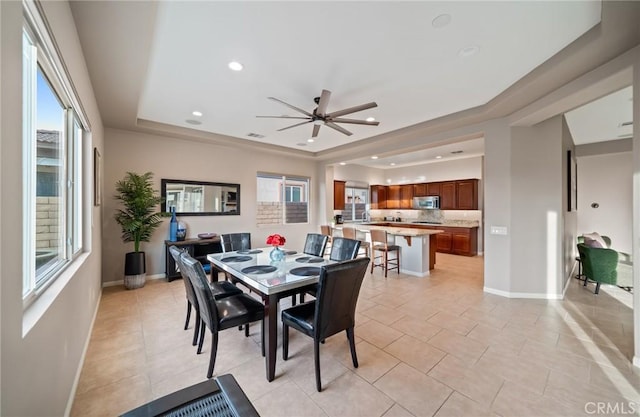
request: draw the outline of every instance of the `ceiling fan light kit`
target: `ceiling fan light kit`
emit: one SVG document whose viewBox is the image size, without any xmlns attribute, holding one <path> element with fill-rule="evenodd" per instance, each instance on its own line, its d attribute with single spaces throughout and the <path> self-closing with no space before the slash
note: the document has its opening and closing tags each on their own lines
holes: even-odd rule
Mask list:
<svg viewBox="0 0 640 417">
<path fill-rule="evenodd" d="M 268 99 L 278 102 L 304 115 L 306 117 L 296 116 L 255 116 L 261 118 L 272 118 L 299 119 L 304 121 L 279 129 L 281 131 L 306 124 L 313 123 L 312 137 L 317 137 L 321 126 L 326 126 L 346 135 L 351 137 L 352 133 L 336 123 L 354 124 L 374 126 L 378 126 L 380 122 L 373 120 L 364 120 L 345 118 L 339 117 L 346 115 L 373 108 L 378 106 L 375 102 L 368 103 L 329 113 L 327 111 L 331 92 L 327 90 L 322 90 L 321 96 L 313 98 L 317 106 L 312 112 L 310 112 L 292 105 L 274 97 L 268 97 Z"/>
</svg>

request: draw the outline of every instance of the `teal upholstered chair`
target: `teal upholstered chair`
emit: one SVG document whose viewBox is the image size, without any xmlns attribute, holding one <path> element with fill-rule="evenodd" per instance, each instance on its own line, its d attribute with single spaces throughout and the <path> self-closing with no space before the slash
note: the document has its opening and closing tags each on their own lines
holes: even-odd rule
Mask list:
<svg viewBox="0 0 640 417">
<path fill-rule="evenodd" d="M 599 293 L 601 283 L 617 285 L 618 252 L 609 248 L 596 248 L 587 246 L 583 243 L 577 244 L 582 266 L 582 271 L 585 276 L 584 286 L 586 286 L 589 280 L 596 282 L 595 294 Z"/>
</svg>

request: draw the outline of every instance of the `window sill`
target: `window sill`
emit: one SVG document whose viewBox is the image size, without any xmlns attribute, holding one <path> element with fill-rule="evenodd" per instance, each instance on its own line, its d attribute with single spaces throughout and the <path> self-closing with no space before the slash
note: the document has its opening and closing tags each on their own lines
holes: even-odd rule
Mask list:
<svg viewBox="0 0 640 417">
<path fill-rule="evenodd" d="M 32 303 L 24 309 L 23 317 L 22 336 L 25 337 L 37 323 L 57 298 L 62 291 L 89 257 L 89 252 L 85 252 L 79 256 L 66 268 L 61 273 Z"/>
</svg>

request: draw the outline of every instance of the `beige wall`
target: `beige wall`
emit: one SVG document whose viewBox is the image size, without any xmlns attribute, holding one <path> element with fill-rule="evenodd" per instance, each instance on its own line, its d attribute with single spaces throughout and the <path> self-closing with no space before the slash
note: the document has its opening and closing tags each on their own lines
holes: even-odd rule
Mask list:
<svg viewBox="0 0 640 417">
<path fill-rule="evenodd" d="M 1 108 L 0 176 L 2 193 L 0 208 L 0 249 L 1 366 L 0 416 L 63 416 L 71 403 L 74 384 L 79 373 L 84 350 L 90 334 L 92 321 L 100 298 L 100 247 L 100 208 L 91 205 L 92 187 L 92 150 L 94 146 L 102 148 L 103 129 L 70 11 L 67 2 L 41 2 L 67 67 L 92 126 L 92 140 L 86 141 L 83 158 L 84 163 L 85 253 L 30 307 L 23 312 L 22 299 L 22 226 L 24 211 L 22 204 L 22 141 L 21 68 L 22 2 L 0 2 L 0 57 L 2 75 L 0 92 Z"/>
<path fill-rule="evenodd" d="M 103 282 L 115 282 L 123 280 L 124 254 L 133 250 L 133 243 L 123 243 L 120 238 L 120 229 L 113 217 L 117 205 L 113 198 L 116 181 L 122 178 L 127 171 L 144 172 L 150 171 L 154 173 L 154 181 L 159 191 L 162 178 L 240 183 L 241 216 L 178 216 L 179 220 L 187 224 L 188 237 L 196 237 L 198 233 L 209 232 L 219 233 L 248 232 L 252 233 L 252 246 L 257 247 L 264 246 L 266 238 L 271 233 L 282 233 L 287 239 L 287 245 L 294 249 L 302 248 L 306 233 L 319 231 L 319 202 L 324 189 L 320 189 L 316 175 L 317 163 L 304 158 L 276 155 L 258 151 L 249 152 L 245 149 L 238 149 L 173 138 L 106 128 L 105 135 L 104 173 L 103 276 Z M 259 171 L 311 177 L 310 202 L 310 224 L 260 226 L 256 225 L 257 207 L 256 175 Z M 168 218 L 153 235 L 151 242 L 142 244 L 142 248 L 146 253 L 148 275 L 164 274 L 165 266 L 164 240 L 168 239 Z"/>
</svg>

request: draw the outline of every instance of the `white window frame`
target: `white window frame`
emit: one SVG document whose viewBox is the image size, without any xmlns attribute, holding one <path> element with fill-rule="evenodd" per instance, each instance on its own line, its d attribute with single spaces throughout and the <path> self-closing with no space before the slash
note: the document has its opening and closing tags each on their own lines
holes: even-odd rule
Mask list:
<svg viewBox="0 0 640 417">
<path fill-rule="evenodd" d="M 282 216 L 280 225 L 284 225 L 293 224 L 297 225 L 302 224 L 309 224 L 311 215 L 310 211 L 311 207 L 310 198 L 310 193 L 311 179 L 308 177 L 300 175 L 289 175 L 276 173 L 258 172 L 256 178 L 267 178 L 278 179 L 280 180 L 278 202 L 283 204 Z M 291 202 L 286 200 L 286 186 L 293 187 L 299 187 L 301 190 L 300 194 L 301 198 L 301 203 L 306 203 L 307 207 L 307 218 L 306 222 L 302 222 L 290 223 L 286 221 L 287 215 L 286 204 Z M 291 184 L 287 185 L 287 181 L 306 181 L 306 186 L 295 184 Z M 273 224 L 262 224 L 258 223 L 258 226 L 269 226 Z"/>
<path fill-rule="evenodd" d="M 25 186 L 23 196 L 24 217 L 23 224 L 23 307 L 28 307 L 83 251 L 83 223 L 84 219 L 83 178 L 86 172 L 83 167 L 84 141 L 91 128 L 60 55 L 41 12 L 39 4 L 31 0 L 24 0 L 23 5 L 24 15 L 23 34 L 23 182 Z M 36 110 L 37 104 L 37 79 L 38 67 L 47 79 L 52 89 L 60 101 L 65 113 L 64 128 L 61 136 L 62 164 L 61 209 L 64 213 L 60 230 L 63 243 L 59 261 L 37 274 L 35 265 L 36 247 L 35 240 L 36 206 L 37 132 Z"/>
</svg>

